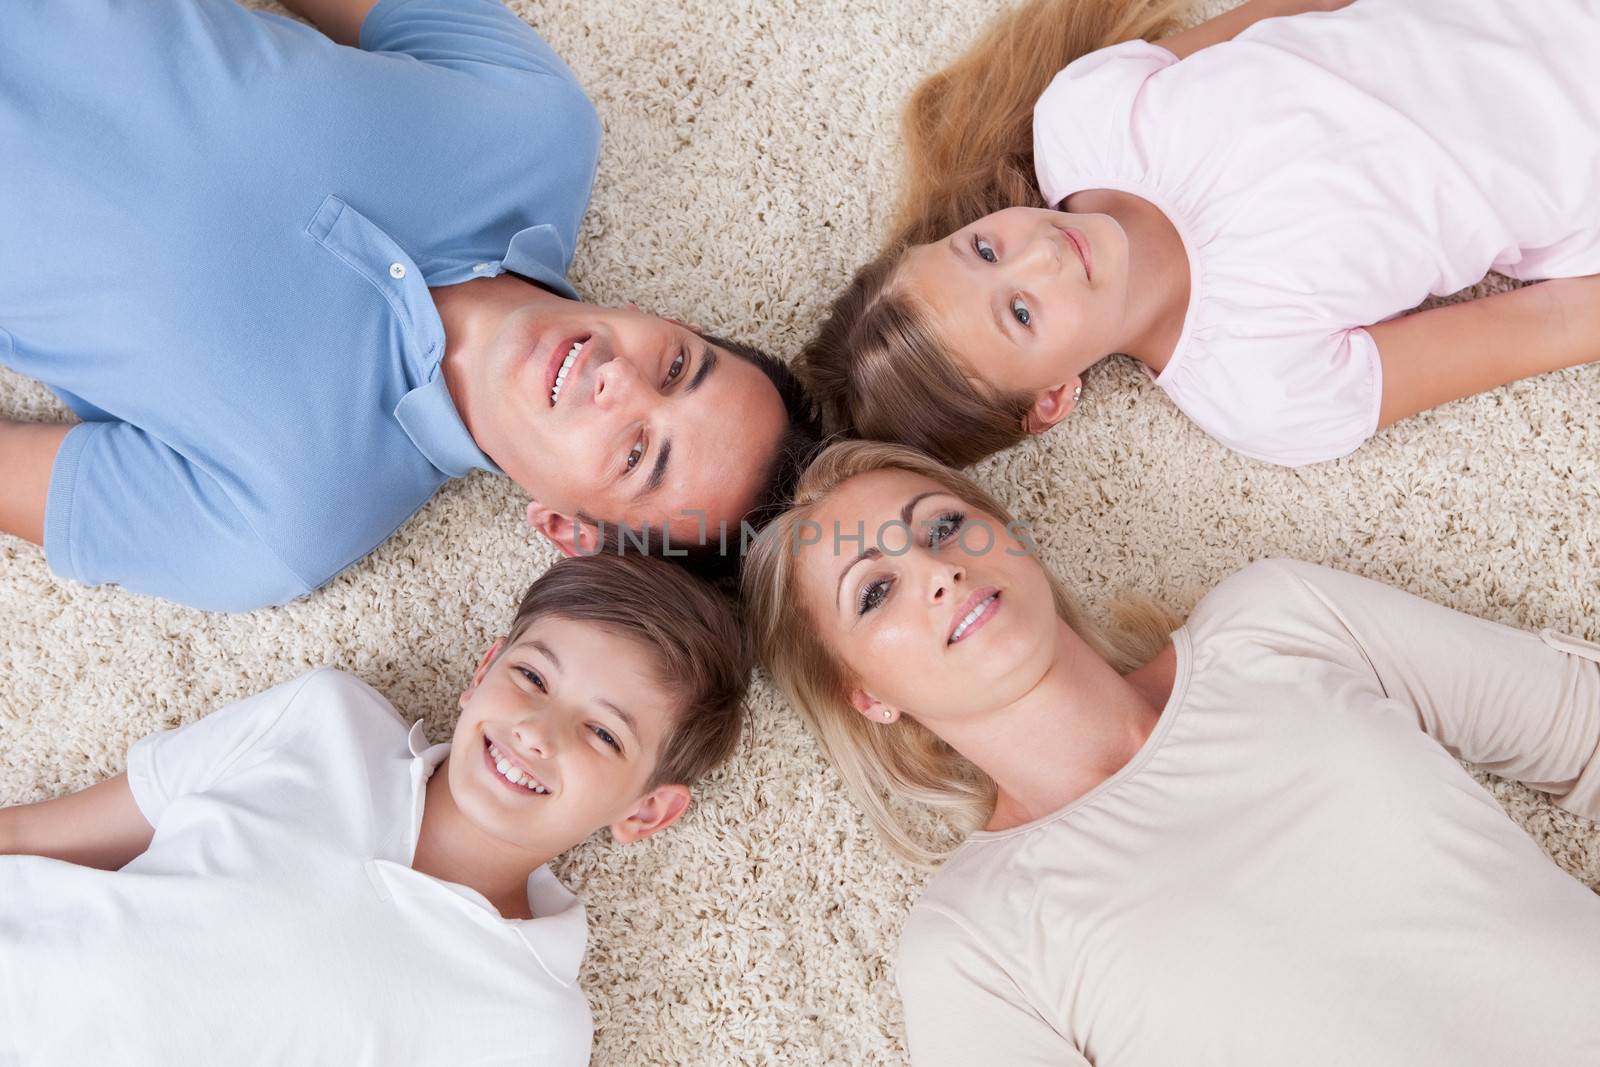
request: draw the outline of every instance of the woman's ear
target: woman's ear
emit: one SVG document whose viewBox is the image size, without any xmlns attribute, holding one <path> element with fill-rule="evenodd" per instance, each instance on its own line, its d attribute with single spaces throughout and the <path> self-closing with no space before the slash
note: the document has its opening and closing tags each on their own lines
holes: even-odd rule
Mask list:
<svg viewBox="0 0 1600 1067">
<path fill-rule="evenodd" d="M 612 836 L 620 843 L 631 844 L 666 828 L 679 819 L 688 808 L 691 798 L 690 787 L 679 784 L 668 784 L 656 788 L 642 797 L 632 813 L 611 825 Z"/>
<path fill-rule="evenodd" d="M 1042 433 L 1064 419 L 1074 410 L 1082 390 L 1081 378 L 1075 376 L 1072 380 L 1041 392 L 1036 398 L 1033 405 L 1023 418 L 1023 429 L 1034 434 Z"/>
<path fill-rule="evenodd" d="M 859 688 L 854 688 L 850 694 L 851 704 L 858 712 L 870 721 L 882 724 L 896 722 L 901 714 L 900 710 L 882 702 Z"/>
<path fill-rule="evenodd" d="M 502 637 L 497 639 L 483 654 L 475 670 L 469 687 L 461 693 L 458 699 L 458 705 L 464 707 L 477 687 L 481 684 L 490 666 L 506 643 L 506 639 Z"/>
<path fill-rule="evenodd" d="M 526 513 L 528 523 L 551 543 L 565 557 L 596 555 L 600 549 L 599 531 L 577 519 L 544 507 L 537 501 L 530 501 Z"/>
</svg>

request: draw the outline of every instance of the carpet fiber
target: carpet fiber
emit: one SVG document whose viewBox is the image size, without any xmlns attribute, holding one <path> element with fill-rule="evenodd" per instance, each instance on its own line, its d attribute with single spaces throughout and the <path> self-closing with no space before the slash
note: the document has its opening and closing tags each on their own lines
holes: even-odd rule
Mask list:
<svg viewBox="0 0 1600 1067">
<path fill-rule="evenodd" d="M 969 0 L 800 3 L 795 0 L 513 0 L 574 68 L 604 118 L 606 147 L 573 278 L 590 300 L 640 304 L 793 355 L 850 269 L 873 251 L 894 187 L 896 109 L 914 80 L 969 39 L 994 6 Z M 1183 611 L 1220 578 L 1260 556 L 1284 555 L 1337 565 L 1487 618 L 1600 638 L 1600 368 L 1560 372 L 1409 420 L 1344 461 L 1291 472 L 1230 455 L 1193 427 L 1129 365 L 1113 362 L 1091 374 L 1079 412 L 1053 433 L 985 463 L 979 476 L 1033 526 L 1047 561 L 1091 603 L 1124 588 L 1156 595 Z M 795 718 L 764 682 L 753 693 L 748 740 L 680 827 L 631 848 L 602 836 L 560 860 L 557 873 L 587 900 L 593 935 L 582 979 L 596 1011 L 596 1064 L 904 1064 L 901 1023 L 889 962 L 901 922 L 922 881 L 878 846 Z M 0 539 L 0 803 L 28 802 L 83 787 L 121 770 L 129 743 L 324 663 L 355 672 L 444 739 L 476 658 L 508 620 L 517 592 L 555 558 L 521 522 L 522 496 L 510 484 L 482 474 L 451 485 L 385 545 L 312 598 L 233 619 L 53 579 L 37 549 Z M 1600 828 L 1557 810 L 1521 786 L 1485 782 L 1564 870 L 1600 889 Z M 42 386 L 0 371 L 0 416 L 66 418 Z"/>
</svg>

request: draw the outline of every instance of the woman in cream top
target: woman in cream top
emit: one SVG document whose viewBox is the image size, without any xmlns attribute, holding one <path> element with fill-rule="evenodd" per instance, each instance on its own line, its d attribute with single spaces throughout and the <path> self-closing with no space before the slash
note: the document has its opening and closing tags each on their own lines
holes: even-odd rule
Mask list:
<svg viewBox="0 0 1600 1067">
<path fill-rule="evenodd" d="M 746 579 L 764 657 L 872 818 L 903 853 L 919 850 L 895 804 L 931 804 L 981 827 L 946 857 L 904 925 L 898 971 L 914 1064 L 1095 1065 L 1099 1067 L 1600 1064 L 1600 898 L 1556 867 L 1458 763 L 1461 758 L 1554 795 L 1564 809 L 1600 818 L 1600 646 L 1552 633 L 1535 635 L 1469 617 L 1353 575 L 1294 561 L 1257 562 L 1218 585 L 1148 663 L 1133 640 L 1095 633 L 1043 568 L 1006 532 L 1010 518 L 969 480 L 891 445 L 856 443 L 832 448 L 805 477 L 794 508 L 763 539 Z M 827 529 L 886 531 L 879 554 L 794 538 L 806 518 Z"/>
</svg>

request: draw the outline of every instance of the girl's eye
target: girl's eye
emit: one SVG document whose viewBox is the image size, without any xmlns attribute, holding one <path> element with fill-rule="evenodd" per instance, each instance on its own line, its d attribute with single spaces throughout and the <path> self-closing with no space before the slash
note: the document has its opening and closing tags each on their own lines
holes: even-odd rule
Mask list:
<svg viewBox="0 0 1600 1067">
<path fill-rule="evenodd" d="M 602 727 L 596 726 L 590 727 L 594 733 L 601 741 L 620 753 L 621 749 L 620 744 L 612 734 Z"/>
<path fill-rule="evenodd" d="M 683 372 L 686 360 L 685 354 L 680 352 L 670 366 L 667 375 L 666 380 L 668 384 L 676 380 Z"/>
<path fill-rule="evenodd" d="M 981 238 L 974 237 L 973 242 L 973 248 L 978 255 L 987 262 L 992 263 L 996 263 L 998 258 L 993 248 L 989 243 Z"/>
<path fill-rule="evenodd" d="M 939 515 L 930 526 L 928 542 L 930 547 L 937 547 L 954 537 L 964 526 L 965 517 L 963 513 L 952 511 Z"/>
<path fill-rule="evenodd" d="M 548 693 L 548 689 L 543 679 L 537 672 L 525 667 L 518 667 L 517 670 L 528 680 L 542 692 Z"/>
<path fill-rule="evenodd" d="M 888 579 L 878 579 L 864 587 L 859 597 L 858 604 L 858 617 L 880 606 L 887 597 L 891 583 Z"/>
<path fill-rule="evenodd" d="M 1010 309 L 1012 313 L 1019 323 L 1024 326 L 1029 326 L 1031 322 L 1031 312 L 1021 298 L 1015 298 L 1012 303 Z"/>
<path fill-rule="evenodd" d="M 633 445 L 629 451 L 625 460 L 625 464 L 626 470 L 630 471 L 636 467 L 642 457 L 644 450 L 644 444 L 642 438 Z"/>
</svg>

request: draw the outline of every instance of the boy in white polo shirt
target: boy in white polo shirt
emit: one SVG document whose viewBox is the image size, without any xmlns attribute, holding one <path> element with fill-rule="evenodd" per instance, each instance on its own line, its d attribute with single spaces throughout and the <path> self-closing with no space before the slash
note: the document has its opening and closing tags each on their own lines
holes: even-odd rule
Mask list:
<svg viewBox="0 0 1600 1067">
<path fill-rule="evenodd" d="M 586 1064 L 592 1019 L 576 978 L 587 938 L 583 907 L 551 874 L 546 862 L 605 825 L 624 844 L 664 829 L 685 812 L 694 780 L 732 753 L 749 669 L 745 642 L 730 605 L 711 589 L 661 560 L 631 557 L 564 559 L 530 587 L 507 636 L 486 651 L 465 693 L 451 744 L 428 745 L 420 723 L 408 728 L 385 698 L 349 674 L 322 669 L 132 746 L 127 773 L 74 795 L 0 812 L 0 1065 L 145 1064 Z"/>
</svg>

